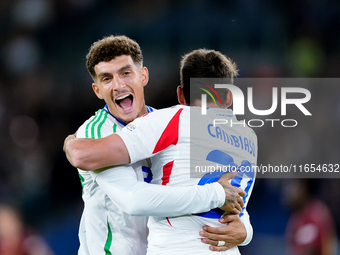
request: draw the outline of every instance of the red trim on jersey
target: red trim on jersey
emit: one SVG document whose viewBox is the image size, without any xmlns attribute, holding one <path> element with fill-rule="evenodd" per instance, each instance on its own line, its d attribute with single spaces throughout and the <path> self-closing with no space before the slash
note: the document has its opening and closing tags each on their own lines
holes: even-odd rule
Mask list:
<svg viewBox="0 0 340 255">
<path fill-rule="evenodd" d="M 172 162 L 169 162 L 165 165 L 163 167 L 163 177 L 161 178 L 162 180 L 162 185 L 167 185 L 169 182 L 170 177 L 173 167 L 174 161 L 170 161 Z"/>
<path fill-rule="evenodd" d="M 168 217 L 166 217 L 167 220 L 170 226 L 172 226 Z"/>
<path fill-rule="evenodd" d="M 163 132 L 154 149 L 153 154 L 154 154 L 165 149 L 172 144 L 176 145 L 178 141 L 179 125 L 179 118 L 183 108 L 177 111 L 177 112 L 170 121 L 167 126 Z"/>
</svg>

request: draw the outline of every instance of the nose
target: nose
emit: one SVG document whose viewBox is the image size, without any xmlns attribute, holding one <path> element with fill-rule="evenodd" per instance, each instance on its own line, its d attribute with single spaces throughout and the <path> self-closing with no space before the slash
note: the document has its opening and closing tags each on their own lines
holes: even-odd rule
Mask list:
<svg viewBox="0 0 340 255">
<path fill-rule="evenodd" d="M 113 84 L 114 90 L 119 90 L 125 87 L 125 85 L 124 80 L 120 77 L 118 76 L 120 75 L 116 75 L 115 77 L 114 75 Z"/>
</svg>

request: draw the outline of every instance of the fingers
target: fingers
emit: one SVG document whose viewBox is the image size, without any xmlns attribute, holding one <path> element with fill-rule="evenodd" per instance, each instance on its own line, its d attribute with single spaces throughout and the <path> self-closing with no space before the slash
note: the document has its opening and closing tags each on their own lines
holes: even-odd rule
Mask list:
<svg viewBox="0 0 340 255">
<path fill-rule="evenodd" d="M 236 245 L 228 244 L 227 243 L 221 246 L 218 246 L 218 241 L 212 240 L 205 238 L 201 238 L 201 242 L 202 242 L 206 244 L 210 244 L 209 249 L 213 251 L 224 251 L 229 249 L 235 246 Z"/>
<path fill-rule="evenodd" d="M 222 216 L 219 220 L 220 223 L 229 223 L 233 221 L 235 221 L 239 219 L 239 215 L 231 214 L 226 214 Z"/>
<path fill-rule="evenodd" d="M 227 185 L 232 186 L 229 182 L 229 180 L 233 179 L 237 174 L 237 171 L 230 171 L 232 172 L 228 172 L 224 174 L 219 178 L 218 182 L 223 183 Z M 246 196 L 246 192 L 243 190 L 239 188 L 234 187 L 236 191 L 239 195 L 243 197 Z"/>
<path fill-rule="evenodd" d="M 64 141 L 63 150 L 65 153 L 66 151 L 66 145 L 68 141 L 73 139 L 76 138 L 76 134 L 70 134 L 72 135 L 68 135 Z"/>
<path fill-rule="evenodd" d="M 235 203 L 224 205 L 219 209 L 223 209 L 221 210 L 225 211 L 225 213 L 230 214 L 237 214 L 237 215 L 241 213 L 242 212 L 242 208 L 235 202 Z"/>
<path fill-rule="evenodd" d="M 235 246 L 229 245 L 231 246 L 211 246 L 213 245 L 209 246 L 209 249 L 213 251 L 224 251 L 229 249 Z"/>
<path fill-rule="evenodd" d="M 227 203 L 220 208 L 225 211 L 228 214 L 240 214 L 242 211 L 242 207 L 236 200 L 232 203 Z"/>
<path fill-rule="evenodd" d="M 241 208 L 240 204 L 236 203 L 232 205 L 230 205 L 234 207 L 229 210 L 231 214 L 234 214 L 239 215 L 242 211 L 242 206 Z"/>
<path fill-rule="evenodd" d="M 236 203 L 235 208 L 239 213 L 238 213 L 239 215 L 242 211 L 242 206 L 239 205 L 241 204 L 237 204 Z"/>
<path fill-rule="evenodd" d="M 241 209 L 241 211 L 244 206 L 244 202 L 242 198 L 241 197 L 237 197 L 237 199 L 236 199 L 239 206 L 240 206 Z"/>
<path fill-rule="evenodd" d="M 241 213 L 242 212 L 242 208 L 241 210 L 239 206 L 236 206 L 236 207 L 232 209 L 230 213 L 232 214 L 236 214 L 237 215 Z"/>
<path fill-rule="evenodd" d="M 232 186 L 230 182 L 229 183 L 229 178 L 224 178 L 223 176 L 227 175 L 225 174 L 223 174 L 217 182 L 221 184 L 224 188 L 229 187 L 234 189 L 236 193 L 243 197 L 246 196 L 246 192 L 240 188 Z M 226 173 L 228 174 L 230 173 Z"/>
<path fill-rule="evenodd" d="M 223 210 L 227 213 L 236 214 L 240 214 L 242 211 L 243 206 L 244 208 L 244 203 L 242 198 L 240 196 L 236 195 L 231 199 L 226 199 L 226 203 L 220 208 Z"/>
<path fill-rule="evenodd" d="M 75 166 L 69 153 L 67 144 L 72 140 L 76 138 L 76 134 L 71 134 L 73 135 L 68 135 L 64 141 L 63 149 L 64 153 L 65 151 L 66 157 L 70 163 L 71 165 Z"/>
<path fill-rule="evenodd" d="M 201 238 L 201 241 L 207 244 L 213 245 L 214 246 L 218 246 L 218 241 L 209 239 L 207 238 Z"/>
<path fill-rule="evenodd" d="M 242 198 L 241 197 L 241 196 L 245 196 L 246 194 L 242 189 L 232 186 L 227 179 L 223 178 L 225 179 L 219 179 L 218 182 L 223 188 L 225 192 L 225 202 L 221 209 L 228 213 L 238 214 L 242 212 L 242 208 L 244 207 L 244 203 Z"/>
<path fill-rule="evenodd" d="M 224 235 L 227 234 L 228 230 L 227 226 L 217 227 L 204 226 L 202 232 L 201 230 L 200 234 L 202 237 L 206 237 L 214 240 L 218 240 L 218 237 L 220 237 L 220 235 Z M 201 235 L 201 232 L 204 234 L 204 235 Z"/>
<path fill-rule="evenodd" d="M 200 231 L 200 236 L 202 236 L 201 241 L 202 242 L 210 245 L 209 249 L 213 251 L 224 251 L 229 249 L 235 246 L 236 245 L 232 243 L 228 243 L 228 241 L 223 237 L 221 235 L 215 234 L 210 233 L 206 231 Z M 227 232 L 222 230 L 222 233 L 220 229 L 224 227 L 217 228 L 214 228 L 206 226 L 203 228 L 214 229 L 217 231 L 215 232 L 221 232 L 219 233 L 224 234 Z M 224 241 L 224 245 L 220 245 L 219 247 L 219 243 L 218 240 Z M 224 239 L 226 240 L 221 240 Z"/>
<path fill-rule="evenodd" d="M 239 195 L 243 197 L 246 196 L 246 192 L 240 188 L 237 188 L 237 191 L 236 191 Z"/>
<path fill-rule="evenodd" d="M 229 171 L 231 172 L 227 172 L 223 174 L 220 178 L 221 180 L 221 178 L 229 180 L 234 178 L 237 174 L 237 171 Z"/>
<path fill-rule="evenodd" d="M 247 236 L 247 232 L 245 227 L 238 215 L 225 215 L 218 220 L 222 223 L 229 223 L 221 227 L 216 227 L 204 226 L 202 230 L 198 233 L 202 237 L 201 241 L 206 244 L 210 245 L 209 249 L 213 251 L 223 251 L 231 248 L 240 244 L 245 240 Z"/>
<path fill-rule="evenodd" d="M 241 213 L 242 211 L 243 206 L 244 208 L 244 202 L 242 198 L 240 197 L 243 196 L 241 197 L 245 196 L 246 193 L 241 189 L 238 188 L 238 190 L 243 191 L 237 194 L 241 195 L 236 197 L 236 201 L 235 208 Z"/>
</svg>

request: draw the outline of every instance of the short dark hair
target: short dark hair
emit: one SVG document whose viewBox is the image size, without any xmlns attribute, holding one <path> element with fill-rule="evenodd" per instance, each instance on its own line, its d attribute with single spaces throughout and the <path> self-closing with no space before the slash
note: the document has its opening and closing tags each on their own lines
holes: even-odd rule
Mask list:
<svg viewBox="0 0 340 255">
<path fill-rule="evenodd" d="M 94 68 L 98 63 L 103 61 L 106 62 L 110 61 L 116 57 L 123 55 L 130 55 L 135 64 L 143 65 L 143 57 L 141 49 L 137 42 L 125 36 L 115 36 L 111 35 L 111 36 L 106 37 L 93 43 L 86 57 L 86 63 L 87 69 L 93 78 L 94 79 L 96 78 L 96 74 Z"/>
<path fill-rule="evenodd" d="M 197 49 L 183 56 L 180 65 L 180 74 L 181 84 L 186 102 L 191 102 L 196 99 L 198 99 L 201 97 L 195 98 L 191 98 L 191 101 L 190 100 L 190 78 L 217 78 L 228 79 L 228 83 L 231 84 L 233 83 L 233 78 L 237 76 L 238 72 L 236 64 L 229 58 L 224 55 L 218 51 L 206 49 Z M 226 97 L 227 89 L 216 89 L 221 97 L 223 103 L 225 103 Z M 191 93 L 192 97 L 195 93 Z"/>
</svg>

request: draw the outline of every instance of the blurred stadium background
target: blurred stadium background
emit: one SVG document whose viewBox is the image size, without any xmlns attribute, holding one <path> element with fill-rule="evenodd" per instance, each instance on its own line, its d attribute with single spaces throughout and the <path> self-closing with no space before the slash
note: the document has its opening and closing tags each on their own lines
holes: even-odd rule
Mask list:
<svg viewBox="0 0 340 255">
<path fill-rule="evenodd" d="M 245 0 L 132 0 L 122 1 L 100 0 L 0 0 L 0 203 L 14 204 L 22 215 L 25 226 L 38 232 L 57 255 L 73 255 L 77 253 L 78 244 L 77 231 L 82 208 L 81 187 L 77 172 L 67 161 L 62 150 L 64 138 L 75 131 L 80 124 L 104 104 L 92 93 L 90 77 L 85 68 L 85 56 L 91 44 L 106 35 L 126 35 L 137 41 L 143 50 L 145 66 L 149 67 L 150 81 L 145 90 L 147 104 L 157 108 L 167 107 L 177 103 L 175 89 L 179 82 L 179 64 L 180 56 L 194 49 L 202 47 L 216 49 L 232 58 L 238 65 L 241 77 L 338 77 L 340 68 L 340 2 L 335 0 L 297 0 L 293 1 Z M 319 105 L 311 105 L 313 114 L 322 117 L 317 124 L 306 130 L 276 137 L 266 128 L 256 130 L 259 138 L 259 163 L 273 162 L 272 158 L 285 157 L 285 162 L 302 163 L 339 163 L 340 93 L 338 88 L 327 89 L 320 86 L 312 87 L 312 97 L 320 97 Z M 286 254 L 285 231 L 290 212 L 283 202 L 282 193 L 283 180 L 275 179 L 258 179 L 248 206 L 254 230 L 254 238 L 251 244 L 242 250 L 243 254 Z M 340 232 L 340 179 L 324 179 L 319 182 L 320 189 L 318 195 L 329 207 Z M 269 142 L 278 139 L 277 148 Z"/>
</svg>

